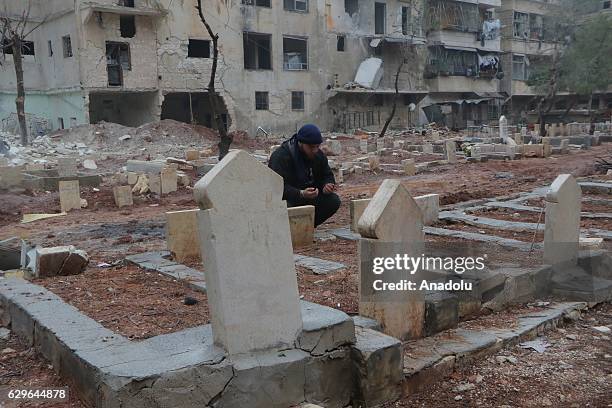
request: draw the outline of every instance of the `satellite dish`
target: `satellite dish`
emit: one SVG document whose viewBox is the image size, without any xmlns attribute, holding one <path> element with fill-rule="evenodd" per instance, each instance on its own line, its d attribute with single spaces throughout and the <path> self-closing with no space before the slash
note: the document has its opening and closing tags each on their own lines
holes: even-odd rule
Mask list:
<svg viewBox="0 0 612 408">
<path fill-rule="evenodd" d="M 415 110 L 416 109 L 416 105 L 414 103 L 410 103 L 408 106 L 409 111 L 411 111 L 411 112 Z"/>
</svg>

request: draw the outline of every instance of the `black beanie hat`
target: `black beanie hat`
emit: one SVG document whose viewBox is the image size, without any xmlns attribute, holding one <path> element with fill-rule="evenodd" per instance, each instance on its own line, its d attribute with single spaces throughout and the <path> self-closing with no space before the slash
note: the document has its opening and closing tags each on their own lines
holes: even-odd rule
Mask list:
<svg viewBox="0 0 612 408">
<path fill-rule="evenodd" d="M 319 144 L 323 143 L 323 139 L 320 131 L 318 127 L 312 124 L 307 124 L 300 128 L 296 136 L 297 140 L 300 142 L 311 145 Z"/>
</svg>

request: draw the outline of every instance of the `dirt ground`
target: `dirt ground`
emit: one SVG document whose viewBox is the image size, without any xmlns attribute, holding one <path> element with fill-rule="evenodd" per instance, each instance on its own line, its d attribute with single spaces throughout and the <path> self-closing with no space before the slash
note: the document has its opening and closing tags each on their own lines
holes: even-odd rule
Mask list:
<svg viewBox="0 0 612 408">
<path fill-rule="evenodd" d="M 611 337 L 598 332 L 592 327 L 612 325 L 612 304 L 606 303 L 588 311 L 576 322 L 546 333 L 540 338 L 551 344 L 543 354 L 517 346 L 507 347 L 494 355 L 453 373 L 451 377 L 437 383 L 418 393 L 391 404 L 385 407 L 506 407 L 565 407 L 572 408 L 595 407 L 600 408 L 612 406 L 612 344 Z M 506 360 L 502 364 L 497 360 L 498 356 L 508 356 L 516 358 L 516 364 Z"/>
<path fill-rule="evenodd" d="M 0 193 L 0 240 L 17 237 L 45 246 L 73 245 L 88 252 L 92 260 L 83 275 L 53 278 L 39 282 L 108 328 L 136 340 L 205 323 L 209 320 L 206 296 L 188 288 L 180 282 L 121 263 L 126 255 L 153 250 L 165 250 L 165 212 L 196 207 L 191 187 L 183 187 L 177 192 L 161 198 L 153 196 L 135 197 L 134 207 L 118 210 L 113 203 L 111 183 L 105 182 L 98 190 L 83 188 L 80 196 L 88 200 L 88 207 L 62 216 L 26 224 L 19 224 L 24 213 L 59 213 L 58 193 L 42 192 L 22 194 Z M 495 161 L 438 166 L 412 177 L 403 177 L 403 182 L 413 195 L 439 193 L 442 205 L 527 191 L 549 184 L 559 173 L 571 173 L 576 176 L 596 175 L 594 164 L 596 158 L 610 156 L 610 145 L 603 145 L 588 150 L 574 151 L 569 155 L 541 159 L 535 158 L 513 161 Z M 314 275 L 301 267 L 297 267 L 299 291 L 303 299 L 338 308 L 352 315 L 358 311 L 357 286 L 357 242 L 330 239 L 299 249 L 297 253 L 344 263 L 347 269 L 329 276 Z M 610 385 L 610 366 L 584 357 L 582 349 L 593 353 L 605 344 L 579 323 L 570 329 L 580 334 L 580 342 L 567 343 L 568 347 L 582 344 L 580 351 L 563 349 L 565 342 L 561 333 L 554 354 L 534 355 L 518 350 L 510 350 L 519 360 L 519 366 L 525 362 L 524 375 L 531 375 L 529 367 L 540 367 L 538 358 L 562 354 L 565 362 L 575 367 L 575 379 L 565 367 L 560 374 L 568 383 L 567 389 L 549 385 L 546 374 L 539 381 L 552 391 L 547 396 L 554 406 L 559 406 L 559 394 L 583 407 L 585 401 L 604 401 L 594 386 L 604 373 Z M 511 377 L 517 369 L 486 360 L 454 381 L 458 382 L 481 372 L 484 378 L 475 390 L 462 395 L 463 400 L 455 401 L 451 382 L 445 382 L 448 399 L 434 400 L 434 393 L 425 392 L 401 402 L 396 406 L 501 406 L 507 401 L 508 406 L 536 406 L 533 398 L 528 396 L 534 383 L 527 377 Z M 0 385 L 59 384 L 60 380 L 52 373 L 47 364 L 31 350 L 26 350 L 11 337 L 7 346 L 16 351 L 0 354 Z M 340 189 L 342 205 L 338 213 L 319 229 L 343 227 L 350 223 L 349 202 L 354 199 L 371 197 L 383 179 L 399 177 L 385 172 L 367 173 L 347 175 Z M 530 242 L 534 234 L 492 230 L 458 224 L 439 224 L 445 228 L 455 228 L 467 231 L 490 233 Z M 518 258 L 529 264 L 537 264 L 540 254 L 536 251 L 530 258 L 523 253 L 493 250 L 497 262 L 516 265 Z M 331 159 L 341 162 L 358 156 L 358 141 L 349 140 L 342 156 Z M 455 238 L 427 237 L 433 242 L 450 247 L 466 243 Z M 609 307 L 588 313 L 611 324 Z M 610 229 L 609 221 L 589 220 L 583 227 Z M 98 164 L 108 171 L 125 163 L 113 158 Z M 534 222 L 527 216 L 514 218 L 514 212 L 500 212 L 508 219 Z M 383 156 L 382 163 L 399 163 L 403 156 Z M 246 141 L 239 145 L 252 150 L 263 147 Z M 75 401 L 68 405 L 44 405 L 48 406 L 79 407 L 79 402 Z M 510 179 L 495 177 L 500 173 L 511 173 Z M 187 297 L 198 301 L 195 305 L 185 305 Z M 97 267 L 101 263 L 113 264 L 119 262 L 116 267 Z M 432 157 L 416 156 L 418 163 Z M 535 242 L 542 242 L 539 233 Z"/>
</svg>

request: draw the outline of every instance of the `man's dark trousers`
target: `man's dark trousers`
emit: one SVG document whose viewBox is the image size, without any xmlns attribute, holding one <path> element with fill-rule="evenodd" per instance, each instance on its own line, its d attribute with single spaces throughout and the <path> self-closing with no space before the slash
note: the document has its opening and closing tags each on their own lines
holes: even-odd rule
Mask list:
<svg viewBox="0 0 612 408">
<path fill-rule="evenodd" d="M 333 193 L 326 194 L 319 191 L 319 195 L 314 199 L 301 198 L 297 201 L 287 201 L 288 207 L 294 207 L 298 206 L 311 205 L 315 206 L 315 227 L 316 227 L 324 222 L 334 214 L 339 209 L 341 201 L 337 194 Z"/>
</svg>

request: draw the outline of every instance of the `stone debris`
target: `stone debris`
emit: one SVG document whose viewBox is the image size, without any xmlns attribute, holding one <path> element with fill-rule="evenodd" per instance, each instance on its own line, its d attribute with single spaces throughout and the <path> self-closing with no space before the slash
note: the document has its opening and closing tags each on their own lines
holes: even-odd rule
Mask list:
<svg viewBox="0 0 612 408">
<path fill-rule="evenodd" d="M 27 252 L 29 262 L 27 266 L 33 277 L 40 278 L 54 276 L 73 275 L 81 273 L 86 267 L 89 262 L 89 258 L 86 252 L 78 249 L 71 245 L 67 246 L 51 247 L 47 248 L 37 247 Z"/>
</svg>

